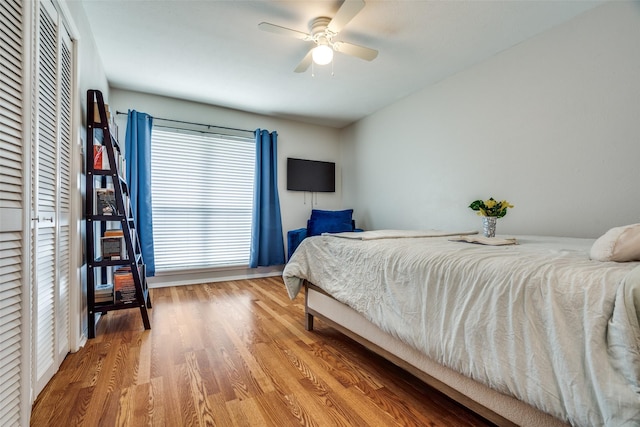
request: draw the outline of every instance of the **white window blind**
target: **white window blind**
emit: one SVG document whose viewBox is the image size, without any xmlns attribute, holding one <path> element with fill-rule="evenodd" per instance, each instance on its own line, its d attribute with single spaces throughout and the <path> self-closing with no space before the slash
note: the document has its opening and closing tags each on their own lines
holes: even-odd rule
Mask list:
<svg viewBox="0 0 640 427">
<path fill-rule="evenodd" d="M 152 133 L 152 201 L 154 245 L 156 272 L 248 265 L 250 248 L 255 158 L 255 141 L 251 138 L 174 130 L 154 127 Z"/>
</svg>

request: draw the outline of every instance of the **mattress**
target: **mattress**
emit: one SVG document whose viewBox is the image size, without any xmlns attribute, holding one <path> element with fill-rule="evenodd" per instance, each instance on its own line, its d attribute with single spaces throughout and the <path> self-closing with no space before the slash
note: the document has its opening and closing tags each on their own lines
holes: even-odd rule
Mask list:
<svg viewBox="0 0 640 427">
<path fill-rule="evenodd" d="M 307 280 L 355 310 L 381 329 L 440 363 L 499 392 L 516 398 L 559 419 L 575 425 L 638 425 L 640 421 L 640 330 L 638 319 L 640 300 L 640 263 L 604 263 L 589 260 L 588 255 L 593 240 L 528 236 L 517 236 L 517 245 L 491 246 L 449 241 L 450 237 L 430 237 L 363 239 L 318 236 L 303 240 L 282 275 L 291 298 L 299 292 L 302 280 Z"/>
</svg>

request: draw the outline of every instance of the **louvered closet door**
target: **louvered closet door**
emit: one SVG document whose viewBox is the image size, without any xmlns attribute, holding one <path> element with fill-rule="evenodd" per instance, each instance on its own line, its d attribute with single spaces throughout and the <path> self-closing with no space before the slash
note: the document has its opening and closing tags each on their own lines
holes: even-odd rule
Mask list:
<svg viewBox="0 0 640 427">
<path fill-rule="evenodd" d="M 72 45 L 67 33 L 63 30 L 60 42 L 60 69 L 59 124 L 58 145 L 59 159 L 58 163 L 59 167 L 58 218 L 58 268 L 60 272 L 59 276 L 57 294 L 57 316 L 56 320 L 57 332 L 57 339 L 56 346 L 58 354 L 58 365 L 62 363 L 70 348 L 69 339 L 70 332 L 69 315 L 69 290 L 71 271 L 70 257 L 71 249 L 70 235 L 71 229 L 70 219 L 71 213 L 71 158 L 72 136 L 72 98 L 73 94 L 72 81 Z"/>
<path fill-rule="evenodd" d="M 32 356 L 34 367 L 34 398 L 39 393 L 56 371 L 69 350 L 69 317 L 70 243 L 69 239 L 70 191 L 71 111 L 72 90 L 71 42 L 53 5 L 47 0 L 40 3 L 38 15 L 36 55 L 35 54 L 36 82 L 34 97 L 35 121 L 32 172 L 32 215 L 33 219 L 32 238 L 33 321 L 32 338 L 34 342 L 34 352 Z"/>
<path fill-rule="evenodd" d="M 28 425 L 29 396 L 22 392 L 27 390 L 29 368 L 24 362 L 28 347 L 23 338 L 23 329 L 29 324 L 22 319 L 26 312 L 25 283 L 25 252 L 24 213 L 25 205 L 23 172 L 25 168 L 23 157 L 24 124 L 23 103 L 25 96 L 23 92 L 24 66 L 23 54 L 25 47 L 23 28 L 26 13 L 23 9 L 22 0 L 1 0 L 0 5 L 0 281 L 0 426 Z"/>
</svg>

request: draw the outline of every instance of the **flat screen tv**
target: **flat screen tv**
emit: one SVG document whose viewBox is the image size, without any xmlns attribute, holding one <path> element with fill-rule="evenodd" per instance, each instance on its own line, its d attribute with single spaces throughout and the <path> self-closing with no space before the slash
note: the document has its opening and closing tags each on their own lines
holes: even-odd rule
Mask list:
<svg viewBox="0 0 640 427">
<path fill-rule="evenodd" d="M 287 158 L 287 189 L 293 191 L 326 192 L 335 192 L 335 163 L 331 162 L 308 160 L 292 158 Z"/>
</svg>

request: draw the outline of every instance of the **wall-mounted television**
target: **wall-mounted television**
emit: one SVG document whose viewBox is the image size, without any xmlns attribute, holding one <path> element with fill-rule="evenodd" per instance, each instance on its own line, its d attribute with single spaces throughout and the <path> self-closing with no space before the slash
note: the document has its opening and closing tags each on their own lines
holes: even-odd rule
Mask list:
<svg viewBox="0 0 640 427">
<path fill-rule="evenodd" d="M 296 191 L 323 192 L 335 192 L 335 163 L 321 161 L 287 158 L 287 190 Z"/>
</svg>

